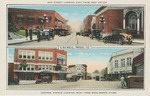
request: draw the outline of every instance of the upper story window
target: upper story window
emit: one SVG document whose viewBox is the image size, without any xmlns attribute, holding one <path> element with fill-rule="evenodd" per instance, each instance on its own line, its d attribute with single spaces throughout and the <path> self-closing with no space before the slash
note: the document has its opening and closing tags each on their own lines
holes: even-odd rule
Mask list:
<svg viewBox="0 0 150 96">
<path fill-rule="evenodd" d="M 34 17 L 35 16 L 28 16 L 27 20 L 30 22 L 33 22 L 35 20 Z"/>
<path fill-rule="evenodd" d="M 29 50 L 19 50 L 18 53 L 18 59 L 25 59 L 34 60 L 35 58 L 35 51 Z"/>
<path fill-rule="evenodd" d="M 47 52 L 39 51 L 38 54 L 38 59 L 41 60 L 47 60 L 52 61 L 53 59 L 53 53 L 51 52 Z"/>
<path fill-rule="evenodd" d="M 23 70 L 30 71 L 34 71 L 35 70 L 35 66 L 32 64 L 27 64 L 27 67 L 21 67 L 23 66 L 19 65 L 19 70 Z"/>
<path fill-rule="evenodd" d="M 17 15 L 17 20 L 19 21 L 23 21 L 24 20 L 24 16 L 22 15 Z"/>
<path fill-rule="evenodd" d="M 127 57 L 127 66 L 131 66 L 132 64 L 132 60 L 130 56 L 128 59 Z"/>
<path fill-rule="evenodd" d="M 115 68 L 118 68 L 118 60 L 115 60 Z"/>
<path fill-rule="evenodd" d="M 62 64 L 62 65 L 66 64 L 66 56 L 62 54 L 59 54 L 58 52 L 57 57 L 57 64 Z"/>
<path fill-rule="evenodd" d="M 125 59 L 121 59 L 121 66 L 124 67 L 125 67 Z"/>
<path fill-rule="evenodd" d="M 50 65 L 38 65 L 38 70 L 52 70 L 52 66 Z"/>
</svg>

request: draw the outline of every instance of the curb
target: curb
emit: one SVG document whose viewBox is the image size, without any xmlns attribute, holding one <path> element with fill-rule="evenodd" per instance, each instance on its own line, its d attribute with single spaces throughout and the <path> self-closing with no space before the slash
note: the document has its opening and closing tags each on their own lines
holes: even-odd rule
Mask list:
<svg viewBox="0 0 150 96">
<path fill-rule="evenodd" d="M 28 40 L 30 41 L 25 41 L 13 43 L 9 43 L 8 45 L 13 45 L 17 44 L 30 42 L 36 41 L 38 40 Z"/>
</svg>

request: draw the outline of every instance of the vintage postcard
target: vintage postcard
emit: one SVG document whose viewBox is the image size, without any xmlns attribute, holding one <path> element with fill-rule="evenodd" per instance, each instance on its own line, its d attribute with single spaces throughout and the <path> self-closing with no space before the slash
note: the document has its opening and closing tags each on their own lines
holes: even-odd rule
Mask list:
<svg viewBox="0 0 150 96">
<path fill-rule="evenodd" d="M 109 5 L 105 6 L 101 5 L 72 5 L 74 6 L 66 5 L 61 5 L 57 6 L 51 5 L 7 5 L 8 25 L 8 46 L 67 46 L 95 46 L 117 46 L 121 45 L 126 46 L 144 46 L 144 9 L 145 9 L 144 5 L 134 5 L 136 6 L 130 5 Z"/>
<path fill-rule="evenodd" d="M 149 84 L 149 45 L 149 40 L 148 23 L 150 15 L 149 14 L 150 4 L 146 0 L 140 1 L 135 1 L 128 0 L 124 1 L 114 0 L 116 1 L 108 0 L 85 0 L 81 1 L 77 0 L 73 1 L 67 0 L 62 1 L 62 0 L 51 1 L 45 0 L 22 1 L 16 0 L 15 1 L 7 0 L 0 8 L 2 9 L 0 21 L 4 21 L 1 24 L 1 30 L 4 34 L 0 34 L 0 43 L 1 41 L 0 50 L 1 56 L 0 60 L 1 64 L 0 68 L 1 72 L 0 76 L 1 78 L 0 95 L 52 95 L 71 96 L 77 95 L 82 96 L 84 95 L 93 96 L 125 96 L 129 94 L 132 96 L 148 96 L 150 87 Z"/>
<path fill-rule="evenodd" d="M 65 50 L 54 48 L 8 48 L 8 85 L 7 90 L 33 90 L 42 89 L 40 90 L 47 89 L 53 90 L 62 89 L 93 89 L 91 90 L 98 89 L 135 89 L 143 89 L 144 87 L 144 48 L 102 48 L 80 49 L 65 49 Z"/>
</svg>

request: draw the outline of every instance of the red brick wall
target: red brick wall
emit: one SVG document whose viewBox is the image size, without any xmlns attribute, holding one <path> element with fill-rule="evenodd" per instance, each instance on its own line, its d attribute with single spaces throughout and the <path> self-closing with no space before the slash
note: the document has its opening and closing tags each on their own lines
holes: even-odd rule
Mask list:
<svg viewBox="0 0 150 96">
<path fill-rule="evenodd" d="M 54 28 L 56 24 L 55 21 L 55 17 L 59 18 L 60 20 L 64 22 L 62 26 L 63 26 L 63 29 L 66 25 L 66 20 L 59 14 L 55 11 L 53 10 L 40 10 L 24 9 L 17 9 L 9 8 L 8 10 L 8 14 L 12 16 L 12 19 L 15 24 L 16 24 L 17 28 L 19 28 L 19 25 L 23 25 L 24 28 L 29 28 L 27 27 L 32 26 L 34 28 L 37 26 L 41 26 L 41 25 L 46 27 L 47 28 Z M 44 16 L 45 13 L 47 16 L 47 17 L 51 17 L 50 21 L 45 23 L 43 23 L 39 22 L 39 16 Z M 18 21 L 17 19 L 17 15 L 23 15 L 24 19 L 23 21 Z M 35 20 L 34 18 L 34 22 L 30 22 L 26 19 L 30 16 L 34 16 Z"/>
<path fill-rule="evenodd" d="M 84 27 L 86 31 L 90 29 L 88 28 L 91 28 L 91 23 L 93 15 L 88 15 L 85 19 L 84 23 Z"/>
<path fill-rule="evenodd" d="M 37 48 L 16 48 L 15 51 L 15 56 L 14 61 L 17 62 L 15 61 L 20 62 L 22 62 L 23 59 L 18 59 L 18 50 L 35 50 L 35 60 L 26 60 L 27 62 L 32 63 L 47 63 L 56 64 L 57 62 L 57 53 L 59 53 L 65 55 L 67 59 L 67 54 L 64 50 L 60 50 L 53 48 L 39 48 L 41 49 Z M 53 52 L 53 60 L 51 61 L 42 60 L 38 60 L 38 51 L 51 52 Z"/>
<path fill-rule="evenodd" d="M 14 63 L 8 63 L 8 78 L 14 78 L 13 70 L 14 68 Z"/>
<path fill-rule="evenodd" d="M 110 9 L 101 14 L 97 16 L 96 17 L 96 28 L 99 29 L 100 29 L 100 26 L 99 19 L 101 16 L 102 14 L 104 16 L 105 20 L 104 28 L 104 32 L 111 32 L 113 28 L 114 29 L 119 28 L 123 28 L 123 10 L 119 9 Z"/>
</svg>

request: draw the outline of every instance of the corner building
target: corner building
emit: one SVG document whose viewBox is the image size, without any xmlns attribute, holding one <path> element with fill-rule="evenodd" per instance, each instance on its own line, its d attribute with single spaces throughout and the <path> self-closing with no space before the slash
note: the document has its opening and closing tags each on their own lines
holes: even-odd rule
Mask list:
<svg viewBox="0 0 150 96">
<path fill-rule="evenodd" d="M 52 80 L 62 80 L 66 79 L 67 67 L 67 53 L 66 51 L 53 48 L 20 48 L 16 48 L 15 51 L 14 57 L 14 61 L 13 65 L 11 62 L 9 65 L 9 72 L 9 76 L 11 76 L 11 78 L 17 78 L 21 80 L 34 80 L 39 79 L 44 75 L 51 76 L 52 78 Z M 25 60 L 27 65 L 27 67 L 25 68 L 21 67 L 20 63 L 23 61 L 24 60 Z M 60 70 L 56 70 L 56 66 L 59 65 L 61 66 L 61 68 Z"/>
<path fill-rule="evenodd" d="M 12 8 L 8 8 L 8 22 L 12 21 L 16 27 L 16 28 L 20 29 L 21 28 L 27 28 L 31 26 L 33 27 L 31 28 L 36 28 L 37 26 L 41 27 L 50 28 L 59 28 L 63 29 L 64 28 L 65 30 L 66 26 L 66 19 L 62 17 L 59 13 L 54 10 L 42 10 L 26 9 L 22 9 Z M 41 22 L 41 21 L 44 17 L 44 13 L 48 19 L 48 22 Z"/>
</svg>

